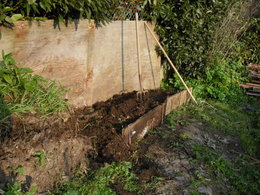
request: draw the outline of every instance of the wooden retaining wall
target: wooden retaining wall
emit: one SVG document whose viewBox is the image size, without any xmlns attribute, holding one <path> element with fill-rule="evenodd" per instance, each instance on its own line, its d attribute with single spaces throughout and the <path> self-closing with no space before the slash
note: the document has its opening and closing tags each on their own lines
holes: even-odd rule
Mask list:
<svg viewBox="0 0 260 195">
<path fill-rule="evenodd" d="M 126 143 L 130 144 L 130 145 L 136 141 L 137 140 L 141 139 L 146 135 L 148 131 L 156 127 L 161 124 L 164 119 L 170 112 L 184 104 L 188 102 L 191 98 L 187 90 L 178 93 L 172 96 L 168 97 L 164 103 L 156 107 L 152 110 L 145 114 L 133 123 L 129 125 L 125 128 L 122 131 L 122 135 Z M 192 91 L 192 88 L 189 89 Z"/>
</svg>

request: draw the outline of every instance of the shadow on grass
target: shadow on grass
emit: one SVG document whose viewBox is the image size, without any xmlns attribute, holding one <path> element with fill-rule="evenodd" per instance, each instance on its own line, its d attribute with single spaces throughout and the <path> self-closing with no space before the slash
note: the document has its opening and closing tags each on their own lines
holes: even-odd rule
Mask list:
<svg viewBox="0 0 260 195">
<path fill-rule="evenodd" d="M 6 139 L 10 137 L 10 133 L 12 128 L 11 121 L 11 113 L 8 105 L 6 104 L 1 100 L 0 101 L 0 144 L 3 143 Z"/>
</svg>

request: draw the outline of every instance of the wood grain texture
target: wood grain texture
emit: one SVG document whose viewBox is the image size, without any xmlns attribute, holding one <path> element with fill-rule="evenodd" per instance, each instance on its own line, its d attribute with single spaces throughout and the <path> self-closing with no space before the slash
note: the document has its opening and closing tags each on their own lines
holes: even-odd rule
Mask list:
<svg viewBox="0 0 260 195">
<path fill-rule="evenodd" d="M 51 19 L 46 21 L 38 22 L 19 21 L 15 23 L 15 27 L 11 29 L 0 27 L 2 34 L 2 38 L 0 41 L 0 50 L 4 50 L 7 53 L 12 52 L 19 66 L 24 67 L 30 67 L 38 74 L 46 78 L 58 81 L 63 86 L 71 90 L 66 94 L 69 101 L 74 107 L 81 107 L 87 105 L 91 105 L 96 102 L 105 100 L 116 94 L 128 91 L 139 90 L 138 72 L 136 48 L 135 35 L 135 21 L 116 21 L 101 27 L 96 27 L 93 21 L 81 20 L 78 25 L 73 23 L 66 26 L 64 24 L 54 27 L 54 23 Z M 141 20 L 139 23 L 140 33 L 140 49 L 144 89 L 150 89 L 159 88 L 162 77 L 162 69 L 160 65 L 160 59 L 157 55 L 155 49 L 156 44 L 150 35 L 145 31 L 144 24 Z"/>
</svg>

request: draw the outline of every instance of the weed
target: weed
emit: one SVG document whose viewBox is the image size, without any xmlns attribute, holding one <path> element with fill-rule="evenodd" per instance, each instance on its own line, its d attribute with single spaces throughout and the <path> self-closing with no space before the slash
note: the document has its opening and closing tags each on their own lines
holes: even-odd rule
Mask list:
<svg viewBox="0 0 260 195">
<path fill-rule="evenodd" d="M 161 177 L 152 177 L 150 182 L 146 183 L 145 183 L 143 187 L 145 191 L 148 190 L 156 190 L 163 181 L 165 181 L 165 179 Z"/>
<path fill-rule="evenodd" d="M 13 181 L 11 183 L 7 184 L 6 188 L 4 190 L 0 190 L 1 191 L 3 191 L 5 195 L 36 195 L 37 193 L 37 186 L 31 186 L 30 191 L 26 192 L 23 192 L 21 183 L 18 181 L 17 180 L 18 175 L 24 175 L 24 169 L 20 166 L 16 167 L 18 168 L 14 168 L 10 167 L 9 169 L 11 176 L 13 179 Z"/>
<path fill-rule="evenodd" d="M 172 141 L 171 143 L 170 141 L 169 147 L 181 147 L 183 144 L 177 141 Z"/>
<path fill-rule="evenodd" d="M 11 53 L 5 55 L 2 50 L 2 56 L 3 60 L 0 63 L 0 120 L 3 121 L 12 114 L 27 113 L 29 112 L 37 114 L 41 116 L 47 116 L 59 112 L 63 110 L 68 109 L 68 105 L 66 101 L 61 98 L 65 94 L 66 90 L 61 87 L 53 81 L 48 81 L 41 77 L 37 75 L 32 75 L 33 71 L 28 68 L 21 68 L 17 67 Z"/>
<path fill-rule="evenodd" d="M 72 181 L 66 182 L 62 182 L 60 186 L 53 192 L 51 194 L 80 194 L 84 195 L 87 194 L 98 195 L 102 194 L 107 195 L 116 194 L 109 186 L 113 184 L 118 181 L 124 184 L 123 188 L 127 191 L 132 192 L 140 192 L 140 189 L 136 182 L 137 182 L 137 176 L 130 171 L 133 165 L 129 162 L 122 162 L 124 163 L 116 164 L 118 163 L 107 164 L 103 167 L 87 175 L 76 175 Z"/>
<path fill-rule="evenodd" d="M 35 157 L 38 159 L 38 163 L 39 167 L 43 167 L 44 166 L 46 154 L 42 151 L 39 151 L 35 153 Z"/>
<path fill-rule="evenodd" d="M 194 145 L 193 147 L 195 159 L 204 163 L 209 166 L 210 170 L 216 175 L 218 179 L 223 180 L 228 180 L 232 186 L 234 192 L 254 194 L 260 193 L 260 166 L 256 164 L 251 164 L 247 161 L 240 157 L 233 163 L 225 159 L 217 153 L 206 147 L 201 145 Z"/>
</svg>

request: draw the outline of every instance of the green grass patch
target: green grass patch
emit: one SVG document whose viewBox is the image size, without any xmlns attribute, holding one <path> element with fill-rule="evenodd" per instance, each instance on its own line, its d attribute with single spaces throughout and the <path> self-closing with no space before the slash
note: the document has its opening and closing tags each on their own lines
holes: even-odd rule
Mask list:
<svg viewBox="0 0 260 195">
<path fill-rule="evenodd" d="M 200 122 L 204 125 L 204 129 L 209 132 L 218 133 L 235 137 L 240 138 L 240 142 L 244 149 L 244 153 L 240 153 L 236 159 L 231 161 L 227 159 L 215 150 L 203 145 L 195 145 L 192 147 L 194 154 L 194 162 L 198 162 L 207 165 L 210 174 L 214 177 L 216 177 L 218 182 L 223 182 L 223 185 L 227 185 L 230 186 L 231 193 L 236 194 L 240 193 L 245 194 L 260 194 L 260 166 L 259 161 L 260 141 L 260 122 L 259 118 L 260 104 L 256 99 L 249 99 L 247 103 L 232 105 L 226 103 L 214 102 L 208 103 L 204 102 L 199 105 L 190 104 L 186 105 L 170 114 L 166 120 L 170 126 L 176 127 L 178 125 L 186 124 L 194 122 Z M 193 181 L 192 185 L 196 187 L 201 186 L 201 179 Z M 175 139 L 174 146 L 177 143 Z M 186 119 L 186 123 L 182 121 Z"/>
<path fill-rule="evenodd" d="M 34 75 L 32 70 L 28 68 L 21 68 L 17 66 L 15 61 L 10 53 L 6 55 L 2 51 L 2 56 L 3 60 L 0 63 L 0 119 L 2 122 L 12 114 L 29 113 L 38 114 L 38 116 L 47 116 L 52 114 L 57 113 L 69 108 L 68 104 L 63 98 L 67 91 L 55 82 L 53 81 L 47 80 L 40 76 Z"/>
<path fill-rule="evenodd" d="M 225 134 L 239 136 L 242 144 L 244 148 L 250 155 L 259 156 L 260 154 L 260 142 L 259 144 L 260 136 L 260 103 L 252 99 L 248 104 L 238 105 L 232 105 L 225 103 L 215 102 L 211 102 L 211 104 L 203 102 L 199 105 L 191 104 L 186 105 L 170 114 L 167 118 L 166 121 L 169 125 L 174 127 L 178 124 L 185 125 L 195 119 L 199 121 L 204 123 L 209 131 L 219 131 Z"/>
<path fill-rule="evenodd" d="M 250 158 L 249 160 L 247 156 L 242 155 L 237 158 L 235 162 L 231 162 L 227 160 L 219 154 L 212 150 L 207 147 L 200 145 L 194 145 L 193 148 L 195 156 L 195 159 L 204 163 L 207 165 L 214 175 L 216 175 L 218 179 L 223 180 L 223 181 L 228 180 L 231 186 L 233 194 L 241 193 L 250 194 L 260 194 L 260 165 L 252 163 Z"/>
<path fill-rule="evenodd" d="M 50 194 L 56 195 L 60 194 L 71 195 L 83 195 L 87 194 L 98 195 L 102 194 L 103 195 L 112 195 L 117 193 L 112 190 L 110 186 L 116 182 L 121 182 L 123 185 L 123 189 L 129 192 L 133 192 L 138 193 L 140 192 L 140 188 L 137 184 L 138 178 L 135 174 L 131 172 L 132 164 L 129 162 L 124 162 L 122 163 L 117 163 L 107 164 L 103 167 L 95 171 L 88 174 L 83 174 L 77 175 L 70 181 L 61 183 L 61 185 L 53 192 Z"/>
</svg>

